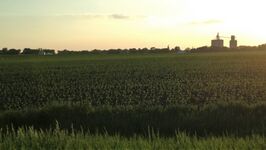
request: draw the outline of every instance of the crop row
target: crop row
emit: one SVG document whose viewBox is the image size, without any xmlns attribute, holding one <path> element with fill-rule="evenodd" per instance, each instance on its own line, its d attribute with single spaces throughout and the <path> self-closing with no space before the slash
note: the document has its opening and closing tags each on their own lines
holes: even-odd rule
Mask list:
<svg viewBox="0 0 266 150">
<path fill-rule="evenodd" d="M 266 61 L 262 56 L 266 56 L 266 54 L 258 54 L 248 55 L 239 53 L 239 56 L 228 54 L 181 55 L 179 56 L 166 55 L 142 56 L 86 56 L 69 56 L 66 58 L 63 56 L 50 56 L 37 59 L 31 56 L 23 57 L 19 56 L 4 58 L 8 56 L 1 56 L 0 63 L 0 103 L 1 109 L 19 109 L 31 106 L 34 107 L 41 107 L 52 103 L 85 104 L 89 104 L 94 106 L 105 105 L 117 106 L 118 105 L 131 105 L 154 106 L 158 105 L 163 106 L 179 104 L 201 104 L 214 103 L 222 101 L 240 101 L 246 103 L 254 103 L 266 100 L 266 67 L 265 69 Z"/>
</svg>

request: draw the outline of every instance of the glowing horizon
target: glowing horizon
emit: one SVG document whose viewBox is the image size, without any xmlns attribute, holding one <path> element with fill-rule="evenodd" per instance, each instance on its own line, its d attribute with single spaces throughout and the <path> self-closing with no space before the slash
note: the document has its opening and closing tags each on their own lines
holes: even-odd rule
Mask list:
<svg viewBox="0 0 266 150">
<path fill-rule="evenodd" d="M 266 22 L 263 18 L 265 2 L 261 0 L 249 0 L 243 1 L 237 0 L 233 1 L 227 0 L 222 1 L 212 0 L 203 0 L 199 1 L 187 0 L 167 0 L 163 1 L 157 0 L 137 0 L 133 1 L 121 0 L 92 0 L 88 1 L 82 0 L 77 0 L 73 1 L 69 0 L 10 0 L 10 1 L 0 1 L 0 47 L 19 48 L 27 48 L 25 47 L 38 48 L 67 49 L 84 50 L 118 48 L 166 47 L 168 44 L 172 47 L 179 46 L 183 48 L 190 47 L 209 46 L 211 41 L 215 36 L 217 32 L 224 36 L 236 35 L 239 45 L 257 45 L 266 43 L 266 29 L 265 31 Z M 227 39 L 225 39 L 225 45 L 228 46 Z"/>
</svg>

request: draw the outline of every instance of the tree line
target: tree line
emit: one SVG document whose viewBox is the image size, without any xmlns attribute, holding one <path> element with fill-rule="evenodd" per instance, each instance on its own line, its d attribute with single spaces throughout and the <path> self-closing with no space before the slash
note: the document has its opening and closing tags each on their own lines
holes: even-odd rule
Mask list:
<svg viewBox="0 0 266 150">
<path fill-rule="evenodd" d="M 140 48 L 120 49 L 113 49 L 103 50 L 95 49 L 90 51 L 88 50 L 74 51 L 76 50 L 70 50 L 64 49 L 66 50 L 59 50 L 56 54 L 56 51 L 52 49 L 41 49 L 43 48 L 35 49 L 27 48 L 23 49 L 23 51 L 19 49 L 12 49 L 4 48 L 0 51 L 0 55 L 56 55 L 54 54 L 62 55 L 83 54 L 125 54 L 152 53 L 177 53 L 190 52 L 194 53 L 199 52 L 214 52 L 232 50 L 239 50 L 243 51 L 248 50 L 266 50 L 266 44 L 261 44 L 263 45 L 255 46 L 240 46 L 234 49 L 226 48 L 228 47 L 218 48 L 210 47 L 206 46 L 195 48 L 189 49 L 191 48 L 187 48 L 184 50 L 180 50 L 182 49 L 178 46 L 177 46 L 173 48 L 172 49 L 168 47 L 166 48 L 158 48 L 154 47 L 148 48 Z"/>
<path fill-rule="evenodd" d="M 168 48 L 161 48 L 151 47 L 150 49 L 146 48 L 139 48 L 121 49 L 115 49 L 101 50 L 95 49 L 91 51 L 85 50 L 81 51 L 67 50 L 58 51 L 58 55 L 78 54 L 126 54 L 149 53 L 173 53 L 181 51 L 180 47 L 176 47 L 172 49 Z"/>
<path fill-rule="evenodd" d="M 56 50 L 48 49 L 40 49 L 42 48 L 36 49 L 26 48 L 22 51 L 19 49 L 14 49 L 2 48 L 4 49 L 0 50 L 0 55 L 52 55 L 56 54 L 55 51 Z"/>
<path fill-rule="evenodd" d="M 89 50 L 76 51 L 74 50 L 62 50 L 58 51 L 57 55 L 62 55 L 81 54 L 118 54 L 137 53 L 173 53 L 181 51 L 180 47 L 177 46 L 177 47 L 170 49 L 169 47 L 165 48 L 161 48 L 151 47 L 150 49 L 146 48 L 139 48 L 121 49 L 115 49 L 101 50 L 97 50 L 97 49 L 89 51 Z M 0 50 L 0 56 L 1 54 L 4 55 L 55 55 L 56 53 L 56 51 L 51 49 L 36 49 L 26 48 L 22 51 L 19 49 L 14 49 L 2 48 L 4 49 Z"/>
</svg>

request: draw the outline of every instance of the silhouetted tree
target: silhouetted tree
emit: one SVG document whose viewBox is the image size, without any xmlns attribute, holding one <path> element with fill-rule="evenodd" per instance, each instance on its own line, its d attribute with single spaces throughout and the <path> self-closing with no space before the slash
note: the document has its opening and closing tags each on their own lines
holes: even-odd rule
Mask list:
<svg viewBox="0 0 266 150">
<path fill-rule="evenodd" d="M 266 44 L 261 44 L 263 45 L 259 45 L 258 48 L 258 49 L 262 50 L 266 50 Z"/>
<path fill-rule="evenodd" d="M 178 52 L 181 51 L 181 48 L 178 46 L 177 46 L 171 50 L 174 52 Z"/>
<path fill-rule="evenodd" d="M 16 49 L 10 49 L 10 50 L 7 48 L 3 48 L 0 52 L 0 54 L 5 55 L 19 55 L 21 51 L 22 50 Z"/>
<path fill-rule="evenodd" d="M 2 51 L 3 54 L 7 53 L 8 49 L 9 48 L 3 48 Z"/>
<path fill-rule="evenodd" d="M 20 49 L 11 49 L 7 51 L 7 54 L 10 55 L 19 55 L 21 51 Z"/>
</svg>

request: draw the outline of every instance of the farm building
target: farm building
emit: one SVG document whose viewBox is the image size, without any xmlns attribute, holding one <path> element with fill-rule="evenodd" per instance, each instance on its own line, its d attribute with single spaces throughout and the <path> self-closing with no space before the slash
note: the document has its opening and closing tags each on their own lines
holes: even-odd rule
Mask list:
<svg viewBox="0 0 266 150">
<path fill-rule="evenodd" d="M 221 38 L 220 40 L 219 32 L 216 37 L 216 39 L 212 40 L 211 45 L 211 47 L 219 48 L 223 48 L 224 46 L 224 42 Z"/>
</svg>

